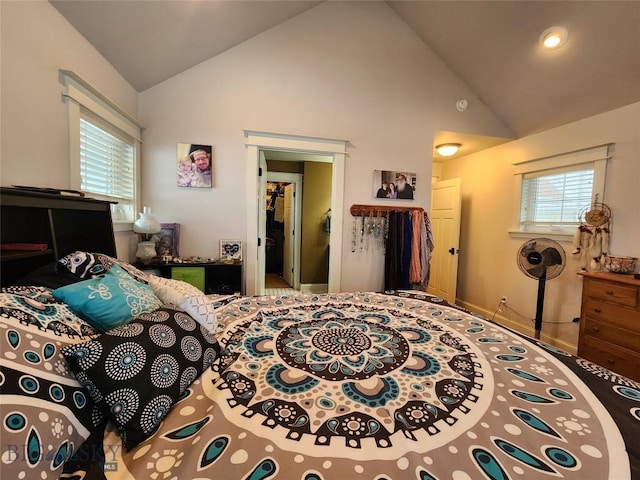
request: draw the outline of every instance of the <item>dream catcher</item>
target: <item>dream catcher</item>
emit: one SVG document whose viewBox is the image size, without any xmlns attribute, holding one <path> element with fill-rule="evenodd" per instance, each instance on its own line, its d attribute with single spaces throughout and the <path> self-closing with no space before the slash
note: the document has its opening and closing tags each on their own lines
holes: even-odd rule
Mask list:
<svg viewBox="0 0 640 480">
<path fill-rule="evenodd" d="M 598 195 L 596 195 L 595 202 L 588 206 L 583 208 L 579 213 L 579 219 L 580 223 L 574 235 L 573 244 L 576 248 L 573 255 L 579 259 L 579 264 L 582 270 L 586 270 L 588 266 L 592 270 L 599 270 L 604 258 L 609 252 L 609 242 L 611 230 L 610 226 L 612 217 L 611 209 L 605 204 L 598 201 Z"/>
</svg>

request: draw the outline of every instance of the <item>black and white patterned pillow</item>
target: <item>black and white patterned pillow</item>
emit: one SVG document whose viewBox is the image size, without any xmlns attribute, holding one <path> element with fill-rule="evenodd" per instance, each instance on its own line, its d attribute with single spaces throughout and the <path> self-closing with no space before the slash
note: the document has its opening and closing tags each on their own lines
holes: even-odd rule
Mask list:
<svg viewBox="0 0 640 480">
<path fill-rule="evenodd" d="M 110 416 L 119 428 L 125 447 L 130 450 L 150 436 L 157 430 L 162 420 L 187 387 L 207 369 L 219 355 L 220 347 L 213 335 L 184 312 L 165 306 L 155 311 L 142 315 L 130 323 L 111 330 L 91 341 L 66 347 L 62 350 L 78 380 L 87 390 L 93 401 Z"/>
<path fill-rule="evenodd" d="M 75 251 L 58 260 L 57 264 L 59 268 L 65 269 L 69 272 L 81 279 L 86 279 L 105 274 L 115 263 L 126 271 L 135 279 L 143 283 L 148 283 L 148 274 L 140 270 L 128 263 L 101 253 L 95 253 L 80 251 Z"/>
</svg>

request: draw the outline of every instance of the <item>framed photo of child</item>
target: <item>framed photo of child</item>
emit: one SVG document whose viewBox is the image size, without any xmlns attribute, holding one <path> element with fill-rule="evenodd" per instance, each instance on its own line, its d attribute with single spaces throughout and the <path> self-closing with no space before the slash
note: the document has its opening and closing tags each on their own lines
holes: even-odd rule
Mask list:
<svg viewBox="0 0 640 480">
<path fill-rule="evenodd" d="M 213 147 L 210 145 L 206 145 L 186 143 L 177 143 L 177 187 L 184 187 L 207 188 L 212 188 L 212 153 Z"/>
</svg>

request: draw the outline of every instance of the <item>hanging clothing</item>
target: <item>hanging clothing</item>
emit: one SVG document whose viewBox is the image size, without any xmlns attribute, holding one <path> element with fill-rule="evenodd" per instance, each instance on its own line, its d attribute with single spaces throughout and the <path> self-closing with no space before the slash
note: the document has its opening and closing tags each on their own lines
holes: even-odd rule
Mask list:
<svg viewBox="0 0 640 480">
<path fill-rule="evenodd" d="M 422 275 L 421 254 L 421 239 L 423 227 L 423 216 L 421 211 L 412 211 L 411 214 L 412 229 L 411 252 L 411 257 L 409 279 L 410 284 L 420 284 Z"/>
<path fill-rule="evenodd" d="M 405 289 L 409 289 L 410 285 L 410 269 L 412 249 L 412 227 L 411 212 L 407 211 L 402 213 L 403 223 L 403 234 L 402 257 L 402 266 L 400 282 L 400 288 Z"/>
<path fill-rule="evenodd" d="M 331 233 L 331 210 L 330 208 L 326 214 L 323 229 L 324 233 L 329 234 Z"/>
<path fill-rule="evenodd" d="M 429 265 L 434 246 L 431 224 L 427 213 L 420 211 L 408 211 L 404 212 L 392 211 L 388 213 L 388 219 L 386 227 L 385 256 L 385 281 L 384 286 L 385 290 L 409 289 L 413 285 L 419 285 L 421 289 L 425 290 L 429 280 Z"/>
<path fill-rule="evenodd" d="M 423 214 L 423 221 L 421 233 L 421 268 L 422 266 L 420 288 L 426 291 L 430 276 L 430 262 L 433 250 L 434 250 L 435 246 L 431 224 L 430 219 L 426 210 Z"/>
<path fill-rule="evenodd" d="M 284 222 L 284 197 L 282 197 L 278 196 L 275 201 L 274 214 L 274 220 L 281 223 Z"/>
<path fill-rule="evenodd" d="M 399 260 L 400 256 L 401 246 L 399 231 L 399 225 L 401 222 L 401 217 L 399 213 L 392 210 L 389 214 L 387 236 L 385 246 L 385 290 L 397 290 L 399 285 L 398 282 L 398 273 L 401 263 Z"/>
</svg>

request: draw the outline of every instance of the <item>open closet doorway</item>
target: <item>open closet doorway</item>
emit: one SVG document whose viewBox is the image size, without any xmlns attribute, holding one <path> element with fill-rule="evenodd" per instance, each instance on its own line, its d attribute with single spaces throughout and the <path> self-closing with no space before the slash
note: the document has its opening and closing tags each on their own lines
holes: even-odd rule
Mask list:
<svg viewBox="0 0 640 480">
<path fill-rule="evenodd" d="M 291 290 L 300 291 L 300 280 L 302 217 L 302 188 L 303 174 L 272 171 L 268 171 L 266 189 L 265 290 L 265 294 L 290 293 L 282 290 Z"/>
<path fill-rule="evenodd" d="M 332 175 L 333 156 L 329 156 L 282 150 L 261 150 L 260 154 L 265 157 L 263 167 L 266 171 L 265 200 L 266 212 L 264 270 L 264 293 L 268 295 L 290 295 L 298 293 L 326 293 L 328 289 L 330 228 L 327 219 L 331 207 Z"/>
<path fill-rule="evenodd" d="M 348 140 L 322 138 L 251 130 L 244 130 L 247 155 L 246 186 L 247 198 L 246 210 L 247 216 L 246 256 L 244 261 L 245 289 L 247 295 L 264 295 L 265 235 L 266 211 L 264 207 L 266 200 L 266 175 L 267 169 L 264 154 L 265 150 L 320 155 L 332 159 L 330 208 L 331 212 L 331 233 L 329 237 L 329 253 L 328 292 L 341 292 L 342 255 L 344 202 L 345 163 Z"/>
</svg>

